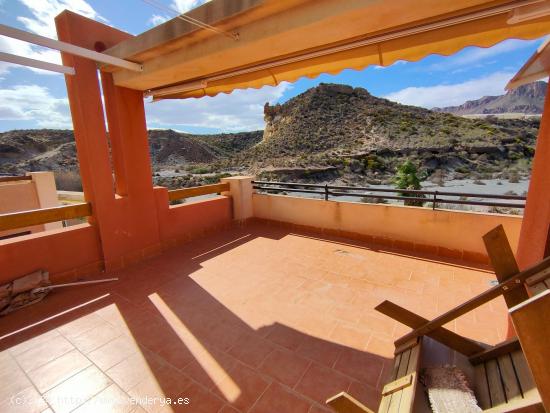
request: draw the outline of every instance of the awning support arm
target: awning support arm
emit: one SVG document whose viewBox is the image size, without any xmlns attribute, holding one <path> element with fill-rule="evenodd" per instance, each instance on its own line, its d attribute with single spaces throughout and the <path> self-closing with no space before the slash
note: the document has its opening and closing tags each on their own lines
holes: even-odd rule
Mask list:
<svg viewBox="0 0 550 413">
<path fill-rule="evenodd" d="M 8 26 L 0 24 L 0 34 L 12 38 L 56 50 L 87 58 L 97 62 L 103 63 L 130 70 L 140 72 L 143 70 L 143 65 L 98 52 L 57 40 L 38 35 Z"/>
</svg>

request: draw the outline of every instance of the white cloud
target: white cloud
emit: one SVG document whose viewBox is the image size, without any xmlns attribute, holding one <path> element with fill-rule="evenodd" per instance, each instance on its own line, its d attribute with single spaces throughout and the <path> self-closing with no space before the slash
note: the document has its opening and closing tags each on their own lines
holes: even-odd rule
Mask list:
<svg viewBox="0 0 550 413">
<path fill-rule="evenodd" d="M 174 9 L 180 12 L 180 13 L 184 13 L 205 3 L 211 0 L 173 0 L 171 5 L 173 9 Z"/>
<path fill-rule="evenodd" d="M 472 47 L 460 52 L 455 55 L 447 57 L 440 63 L 435 63 L 429 66 L 427 70 L 436 71 L 443 71 L 454 70 L 466 66 L 478 66 L 484 61 L 506 53 L 532 47 L 538 40 L 525 41 L 525 40 L 509 39 L 488 48 Z"/>
<path fill-rule="evenodd" d="M 59 52 L 53 50 L 35 46 L 32 46 L 28 43 L 2 36 L 0 36 L 0 50 L 4 52 L 16 55 L 57 64 L 61 64 L 61 61 Z M 25 66 L 18 66 L 10 63 L 0 62 L 0 75 L 5 73 L 15 67 L 23 67 Z M 29 67 L 24 67 L 38 73 L 43 74 L 55 74 L 52 72 L 46 71 Z"/>
<path fill-rule="evenodd" d="M 291 85 L 286 82 L 274 87 L 268 86 L 258 89 L 237 90 L 229 94 L 220 94 L 214 97 L 206 97 L 198 99 L 193 98 L 182 100 L 168 100 L 145 104 L 148 124 L 150 128 L 158 128 L 179 126 L 184 129 L 190 127 L 197 127 L 210 128 L 227 132 L 256 130 L 264 128 L 263 113 L 263 107 L 266 102 L 275 103 Z"/>
<path fill-rule="evenodd" d="M 405 65 L 410 62 L 408 62 L 404 60 L 398 60 L 388 66 L 382 66 L 376 65 L 372 67 L 376 70 L 381 70 L 386 69 L 390 67 L 397 66 Z"/>
<path fill-rule="evenodd" d="M 152 15 L 150 19 L 147 21 L 148 25 L 152 26 L 156 26 L 161 24 L 170 19 L 171 18 L 167 16 L 154 14 L 155 15 Z"/>
<path fill-rule="evenodd" d="M 26 30 L 51 38 L 57 38 L 54 19 L 58 14 L 67 9 L 93 19 L 106 21 L 84 0 L 19 0 L 22 4 L 28 8 L 33 18 L 18 16 L 17 19 L 24 25 Z M 38 60 L 57 64 L 61 64 L 61 57 L 58 51 L 37 46 L 11 38 L 0 36 L 0 50 L 9 53 Z M 25 67 L 1 62 L 0 65 L 0 75 L 5 73 L 15 67 Z M 56 73 L 32 68 L 27 68 L 37 73 L 44 74 L 54 74 Z"/>
<path fill-rule="evenodd" d="M 19 0 L 22 4 L 28 8 L 33 16 L 33 18 L 19 16 L 17 19 L 29 30 L 40 35 L 52 38 L 57 38 L 55 29 L 54 18 L 65 9 L 69 10 L 89 18 L 97 20 L 107 21 L 95 11 L 91 5 L 84 0 Z"/>
<path fill-rule="evenodd" d="M 497 72 L 487 76 L 455 84 L 446 84 L 424 87 L 409 87 L 390 94 L 384 97 L 390 100 L 404 104 L 424 107 L 428 108 L 437 107 L 455 106 L 463 103 L 468 100 L 472 100 L 480 98 L 484 96 L 499 95 L 504 94 L 504 88 L 507 83 L 515 73 Z"/>
<path fill-rule="evenodd" d="M 10 88 L 4 89 L 0 89 L 0 120 L 12 120 L 35 122 L 38 127 L 51 128 L 72 128 L 72 125 L 67 98 L 57 98 L 51 95 L 50 91 L 45 87 L 37 85 L 17 85 Z"/>
</svg>

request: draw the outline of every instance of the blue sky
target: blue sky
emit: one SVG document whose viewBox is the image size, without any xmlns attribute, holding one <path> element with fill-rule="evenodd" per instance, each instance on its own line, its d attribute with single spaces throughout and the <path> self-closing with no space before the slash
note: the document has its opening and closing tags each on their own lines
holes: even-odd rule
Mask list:
<svg viewBox="0 0 550 413">
<path fill-rule="evenodd" d="M 285 83 L 275 87 L 235 91 L 230 95 L 222 95 L 212 98 L 146 103 L 148 128 L 171 128 L 176 130 L 197 133 L 231 132 L 263 128 L 263 106 L 265 102 L 281 103 L 322 82 L 342 83 L 366 88 L 370 93 L 402 103 L 427 107 L 455 105 L 487 95 L 503 94 L 504 85 L 541 43 L 541 39 L 534 41 L 507 40 L 488 49 L 468 48 L 450 57 L 430 56 L 416 63 L 399 62 L 387 68 L 371 67 L 361 71 L 347 70 L 337 75 L 322 75 L 315 79 L 303 78 L 292 84 Z M 62 9 L 69 9 L 133 34 L 138 34 L 176 15 L 170 8 L 183 12 L 200 4 L 204 0 L 154 0 L 165 8 L 155 8 L 143 0 L 0 0 L 0 23 L 9 25 L 50 37 L 56 37 L 53 19 Z M 64 77 L 0 62 L 0 130 L 43 128 L 72 128 L 67 101 Z M 59 53 L 26 44 L 0 36 L 0 51 L 51 61 L 59 63 Z"/>
</svg>

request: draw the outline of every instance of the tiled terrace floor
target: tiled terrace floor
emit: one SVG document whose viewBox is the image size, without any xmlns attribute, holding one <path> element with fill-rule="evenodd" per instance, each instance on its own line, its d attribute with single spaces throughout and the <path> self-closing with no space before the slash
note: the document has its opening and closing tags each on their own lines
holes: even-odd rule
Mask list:
<svg viewBox="0 0 550 413">
<path fill-rule="evenodd" d="M 470 268 L 458 262 L 447 263 L 341 239 L 311 235 L 258 224 L 211 235 L 116 274 L 121 280 L 107 285 L 80 287 L 52 293 L 45 301 L 0 319 L 0 335 L 4 336 L 19 328 L 39 323 L 0 340 L 0 411 L 111 412 L 149 411 L 314 413 L 327 411 L 323 406 L 325 399 L 344 389 L 375 410 L 393 351 L 393 340 L 408 330 L 372 309 L 386 298 L 430 318 L 489 287 L 491 273 Z M 505 339 L 506 317 L 503 301 L 497 299 L 446 327 L 489 344 Z M 145 397 L 189 397 L 190 405 L 166 406 Z M 132 397 L 141 402 L 141 406 L 133 404 Z"/>
</svg>

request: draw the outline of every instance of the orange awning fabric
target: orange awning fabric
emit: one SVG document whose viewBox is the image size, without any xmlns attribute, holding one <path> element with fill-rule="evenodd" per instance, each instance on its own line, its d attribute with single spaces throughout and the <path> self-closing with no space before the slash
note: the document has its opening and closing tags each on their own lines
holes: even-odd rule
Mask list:
<svg viewBox="0 0 550 413">
<path fill-rule="evenodd" d="M 550 38 L 544 42 L 510 81 L 506 86 L 506 90 L 512 90 L 522 85 L 536 81 L 550 76 Z"/>
<path fill-rule="evenodd" d="M 267 85 L 273 86 L 285 81 L 293 82 L 302 77 L 314 78 L 324 73 L 336 74 L 345 69 L 363 69 L 370 65 L 388 66 L 399 60 L 417 61 L 429 55 L 436 54 L 448 56 L 455 53 L 468 46 L 489 47 L 507 39 L 535 39 L 550 34 L 550 16 L 511 25 L 506 22 L 510 16 L 506 13 L 496 15 L 414 34 L 373 43 L 334 53 L 325 54 L 321 51 L 315 51 L 320 55 L 302 60 L 294 56 L 286 57 L 281 65 L 276 62 L 265 62 L 271 67 L 262 69 L 262 65 L 257 68 L 243 68 L 236 74 L 218 74 L 209 78 L 194 80 L 196 81 L 205 80 L 206 87 L 155 97 L 155 99 L 167 99 L 212 96 L 222 93 L 229 93 L 235 89 L 258 88 Z"/>
</svg>

